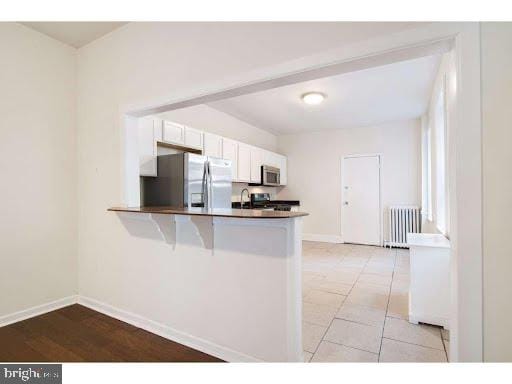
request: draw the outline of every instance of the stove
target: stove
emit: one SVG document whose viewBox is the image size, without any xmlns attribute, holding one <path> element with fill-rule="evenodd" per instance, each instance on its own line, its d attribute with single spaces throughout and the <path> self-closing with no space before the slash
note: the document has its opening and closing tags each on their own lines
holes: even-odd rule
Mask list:
<svg viewBox="0 0 512 384">
<path fill-rule="evenodd" d="M 286 211 L 291 211 L 291 205 L 279 203 L 280 204 L 272 203 L 271 201 L 269 193 L 253 193 L 250 195 L 251 201 L 251 205 L 253 209 L 263 209 L 267 210 Z"/>
</svg>

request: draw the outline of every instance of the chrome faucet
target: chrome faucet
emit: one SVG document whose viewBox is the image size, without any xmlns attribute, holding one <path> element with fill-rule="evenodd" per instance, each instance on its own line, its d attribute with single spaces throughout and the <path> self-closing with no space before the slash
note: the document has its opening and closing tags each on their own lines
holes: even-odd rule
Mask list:
<svg viewBox="0 0 512 384">
<path fill-rule="evenodd" d="M 245 190 L 247 193 L 247 195 L 250 199 L 250 194 L 248 189 L 246 188 L 244 188 L 241 192 L 240 204 L 240 208 L 243 209 L 243 196 Z"/>
</svg>

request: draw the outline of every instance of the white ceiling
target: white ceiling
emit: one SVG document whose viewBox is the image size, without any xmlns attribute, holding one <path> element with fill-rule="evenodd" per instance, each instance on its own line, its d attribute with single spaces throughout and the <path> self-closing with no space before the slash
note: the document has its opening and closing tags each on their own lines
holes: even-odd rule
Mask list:
<svg viewBox="0 0 512 384">
<path fill-rule="evenodd" d="M 231 115 L 252 125 L 277 134 L 288 134 L 309 131 L 316 131 L 367 126 L 419 117 L 426 111 L 435 77 L 439 66 L 441 55 L 435 55 L 320 79 L 300 83 L 210 103 L 209 106 Z M 322 104 L 314 106 L 304 104 L 299 96 L 312 90 L 324 93 L 327 97 Z"/>
<path fill-rule="evenodd" d="M 125 22 L 22 22 L 21 24 L 38 31 L 62 42 L 77 48 L 79 48 L 103 36 L 127 23 Z"/>
</svg>

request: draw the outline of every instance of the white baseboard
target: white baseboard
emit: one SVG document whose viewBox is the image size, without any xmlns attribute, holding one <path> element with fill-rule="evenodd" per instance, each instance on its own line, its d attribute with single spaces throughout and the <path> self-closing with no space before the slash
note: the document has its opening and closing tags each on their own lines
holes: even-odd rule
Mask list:
<svg viewBox="0 0 512 384">
<path fill-rule="evenodd" d="M 5 315 L 0 317 L 0 327 L 1 327 L 24 320 L 37 316 L 62 308 L 77 303 L 77 295 L 66 297 L 58 300 L 36 306 L 20 311 L 11 314 Z"/>
<path fill-rule="evenodd" d="M 185 333 L 172 328 L 168 326 L 127 311 L 119 309 L 91 298 L 79 296 L 78 303 L 91 309 L 143 329 L 147 331 L 181 344 L 208 354 L 229 362 L 262 362 L 258 359 L 244 354 L 214 343 Z"/>
<path fill-rule="evenodd" d="M 78 303 L 91 309 L 135 326 L 173 341 L 208 354 L 229 362 L 262 362 L 259 359 L 197 337 L 182 332 L 165 325 L 146 318 L 114 307 L 91 298 L 78 295 L 71 296 L 6 315 L 0 317 L 0 327 L 1 327 L 34 317 Z"/>
<path fill-rule="evenodd" d="M 310 241 L 324 242 L 331 243 L 343 243 L 341 236 L 336 235 L 314 234 L 307 233 L 303 233 L 302 238 L 303 240 Z"/>
</svg>

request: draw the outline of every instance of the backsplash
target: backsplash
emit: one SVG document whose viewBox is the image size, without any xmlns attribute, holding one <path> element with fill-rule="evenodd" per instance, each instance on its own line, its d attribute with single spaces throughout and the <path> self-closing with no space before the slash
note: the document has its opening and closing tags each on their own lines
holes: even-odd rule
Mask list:
<svg viewBox="0 0 512 384">
<path fill-rule="evenodd" d="M 249 191 L 249 193 L 270 193 L 271 199 L 275 199 L 276 195 L 277 189 L 276 187 L 254 186 L 249 186 L 245 183 L 232 183 L 232 202 L 239 202 L 242 190 L 246 187 Z M 244 192 L 244 201 L 250 200 Z"/>
</svg>

